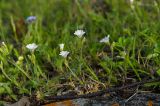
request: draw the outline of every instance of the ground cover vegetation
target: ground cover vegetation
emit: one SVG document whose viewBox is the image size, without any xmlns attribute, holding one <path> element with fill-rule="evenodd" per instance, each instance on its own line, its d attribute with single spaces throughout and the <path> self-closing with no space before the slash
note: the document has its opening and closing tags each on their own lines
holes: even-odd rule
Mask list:
<svg viewBox="0 0 160 106">
<path fill-rule="evenodd" d="M 60 95 L 73 92 L 79 95 L 93 92 L 114 86 L 119 86 L 144 80 L 158 78 L 160 74 L 160 0 L 137 0 L 133 1 L 119 0 L 17 0 L 13 1 L 9 0 L 0 0 L 0 70 L 0 101 L 15 101 L 25 95 L 31 96 L 35 94 L 37 99 L 43 99 L 44 96 L 51 95 Z M 160 82 L 146 84 L 144 87 L 151 90 L 155 90 L 159 89 Z"/>
</svg>

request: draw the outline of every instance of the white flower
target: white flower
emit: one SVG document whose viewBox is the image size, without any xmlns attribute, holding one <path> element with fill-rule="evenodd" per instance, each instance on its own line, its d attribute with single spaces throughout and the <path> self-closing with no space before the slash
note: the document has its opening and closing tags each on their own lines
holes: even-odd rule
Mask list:
<svg viewBox="0 0 160 106">
<path fill-rule="evenodd" d="M 60 55 L 65 58 L 68 56 L 69 52 L 67 51 L 61 51 L 59 55 Z"/>
<path fill-rule="evenodd" d="M 132 9 L 136 8 L 135 7 L 134 4 L 134 0 L 130 0 L 130 4 Z"/>
<path fill-rule="evenodd" d="M 26 23 L 29 23 L 27 24 L 34 22 L 36 20 L 36 16 L 29 16 L 28 18 L 27 16 Z"/>
<path fill-rule="evenodd" d="M 32 51 L 33 51 L 39 46 L 34 43 L 30 44 L 29 44 L 25 47 Z"/>
<path fill-rule="evenodd" d="M 74 35 L 76 35 L 80 38 L 86 33 L 82 30 L 76 30 L 74 33 Z"/>
<path fill-rule="evenodd" d="M 64 46 L 63 42 L 62 44 L 59 44 L 60 48 L 60 51 L 63 51 L 64 47 Z"/>
<path fill-rule="evenodd" d="M 130 3 L 133 4 L 134 0 L 130 0 Z"/>
<path fill-rule="evenodd" d="M 6 47 L 8 46 L 4 43 L 6 42 L 2 42 L 2 44 L 5 48 Z"/>
<path fill-rule="evenodd" d="M 109 43 L 109 39 L 110 35 L 108 35 L 108 36 L 103 38 L 103 39 L 100 40 L 100 43 Z"/>
<path fill-rule="evenodd" d="M 2 45 L 6 45 L 5 42 L 2 42 Z"/>
</svg>

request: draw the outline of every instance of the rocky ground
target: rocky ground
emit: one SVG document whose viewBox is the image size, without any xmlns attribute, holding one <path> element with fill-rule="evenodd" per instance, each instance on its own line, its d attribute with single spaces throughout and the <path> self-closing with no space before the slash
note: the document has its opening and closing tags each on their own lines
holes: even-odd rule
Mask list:
<svg viewBox="0 0 160 106">
<path fill-rule="evenodd" d="M 71 104 L 70 105 L 66 104 L 62 104 L 66 102 L 60 102 L 56 103 L 57 105 L 58 106 L 62 106 L 60 105 L 67 106 L 159 106 L 160 104 L 160 96 L 159 94 L 147 93 L 138 93 L 134 95 L 127 99 L 125 99 L 118 97 L 108 97 L 104 98 L 88 99 L 78 99 L 72 100 Z M 55 106 L 55 103 L 51 104 L 45 105 L 48 106 Z"/>
<path fill-rule="evenodd" d="M 129 97 L 124 99 L 124 98 L 117 96 L 113 96 L 99 97 L 83 99 L 83 98 L 78 99 L 68 100 L 57 102 L 55 102 L 43 105 L 44 106 L 160 106 L 160 94 L 148 93 L 144 93 L 145 92 L 141 93 L 135 93 Z M 33 103 L 30 103 L 29 99 L 26 97 L 24 97 L 17 102 L 13 104 L 7 104 L 4 106 L 29 106 Z"/>
</svg>

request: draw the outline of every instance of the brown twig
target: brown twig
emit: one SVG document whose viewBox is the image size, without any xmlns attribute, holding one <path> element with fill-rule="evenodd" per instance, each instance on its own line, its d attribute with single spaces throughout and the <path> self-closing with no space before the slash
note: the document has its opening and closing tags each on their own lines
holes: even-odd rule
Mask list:
<svg viewBox="0 0 160 106">
<path fill-rule="evenodd" d="M 129 88 L 137 86 L 141 86 L 147 83 L 155 82 L 160 81 L 160 77 L 156 79 L 145 80 L 145 81 L 138 82 L 131 84 L 120 87 L 114 88 L 108 88 L 104 90 L 99 91 L 92 93 L 80 95 L 68 95 L 54 96 L 46 96 L 43 101 L 39 102 L 39 104 L 43 105 L 41 104 L 46 104 L 57 101 L 72 99 L 83 98 L 89 98 L 93 97 L 100 96 L 106 93 L 109 93 L 121 90 L 127 88 Z"/>
</svg>

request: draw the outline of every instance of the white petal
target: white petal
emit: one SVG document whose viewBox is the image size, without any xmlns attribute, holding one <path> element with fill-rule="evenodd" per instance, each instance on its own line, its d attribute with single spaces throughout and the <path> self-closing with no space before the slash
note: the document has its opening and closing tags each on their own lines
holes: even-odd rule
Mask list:
<svg viewBox="0 0 160 106">
<path fill-rule="evenodd" d="M 65 58 L 68 56 L 69 52 L 67 51 L 61 51 L 59 55 L 60 55 Z"/>
<path fill-rule="evenodd" d="M 133 4 L 134 0 L 130 0 L 130 3 Z"/>
<path fill-rule="evenodd" d="M 74 33 L 74 35 L 76 35 L 80 38 L 86 33 L 82 30 L 76 30 Z"/>
<path fill-rule="evenodd" d="M 26 47 L 30 50 L 34 51 L 34 50 L 39 46 L 34 43 L 31 44 L 28 44 Z"/>
<path fill-rule="evenodd" d="M 109 34 L 108 36 L 103 38 L 103 39 L 100 40 L 100 43 L 109 43 Z"/>
<path fill-rule="evenodd" d="M 5 42 L 2 42 L 2 45 L 5 46 L 6 46 Z"/>
</svg>

